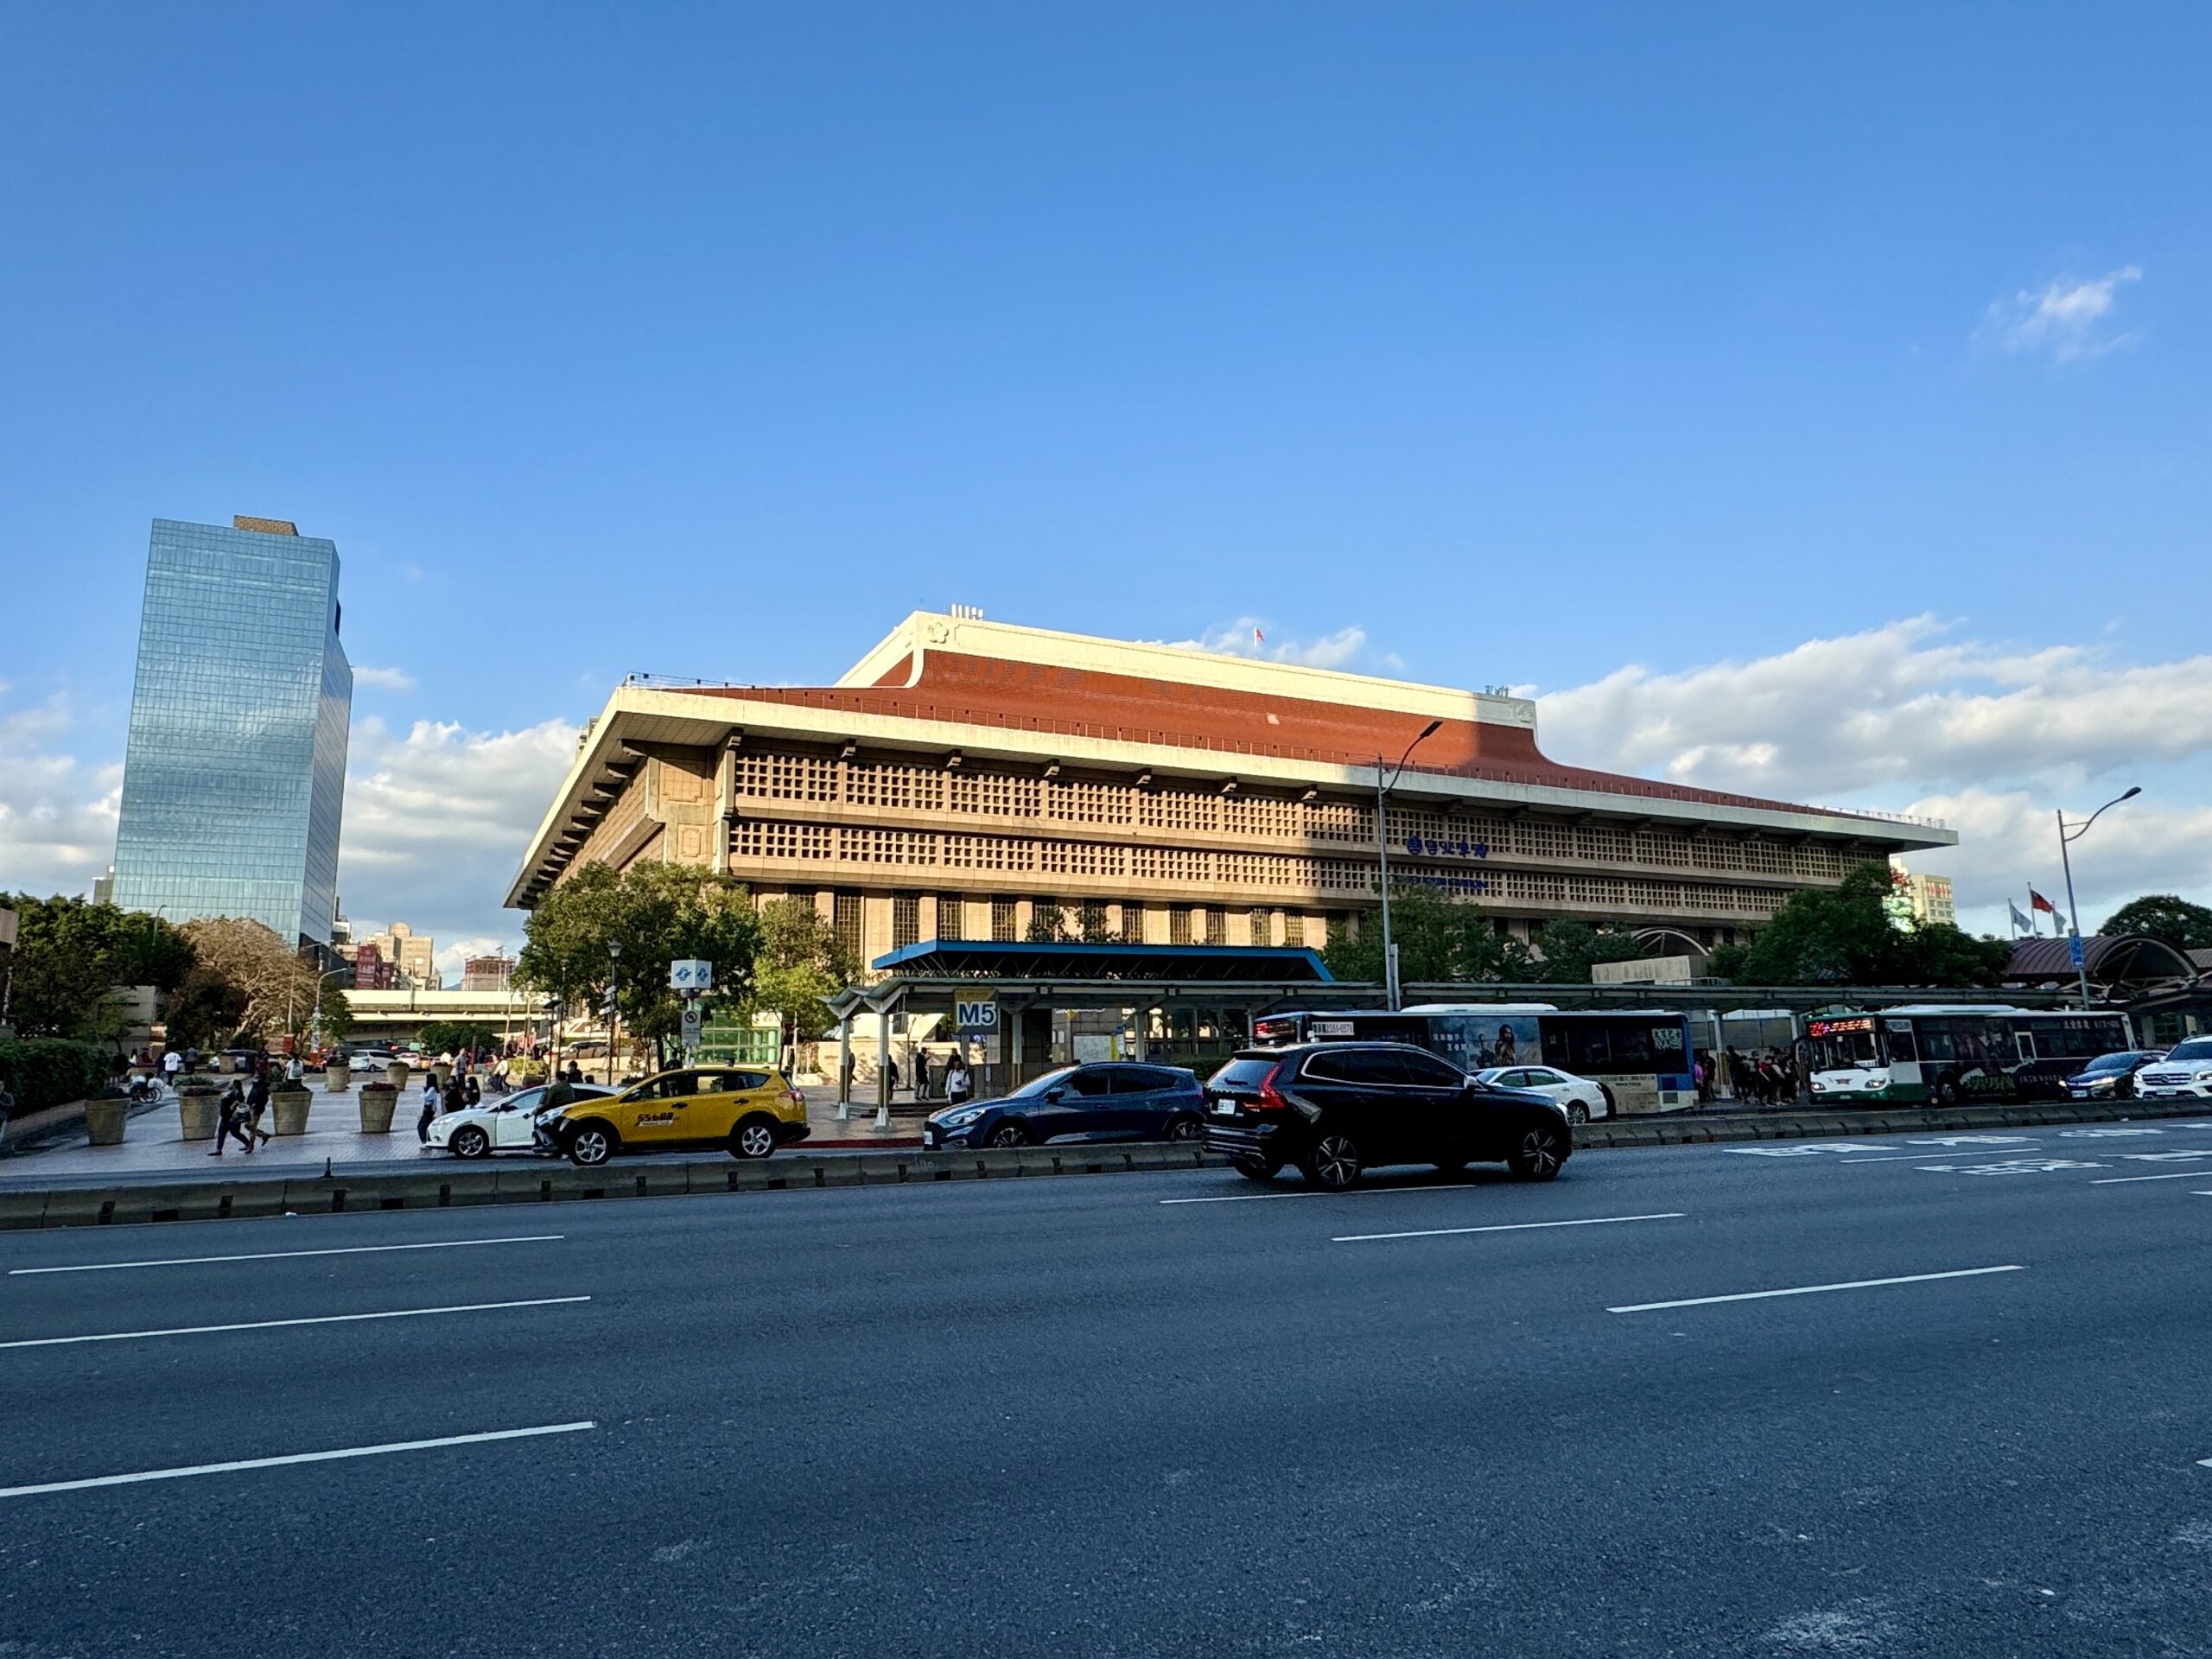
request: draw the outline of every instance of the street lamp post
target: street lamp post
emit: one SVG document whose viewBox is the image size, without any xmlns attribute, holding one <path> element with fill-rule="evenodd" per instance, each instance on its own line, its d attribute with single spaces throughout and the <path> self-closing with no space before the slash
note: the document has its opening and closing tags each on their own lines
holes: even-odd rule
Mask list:
<svg viewBox="0 0 2212 1659">
<path fill-rule="evenodd" d="M 616 1084 L 614 1034 L 616 1009 L 616 993 L 615 976 L 621 948 L 620 941 L 610 939 L 608 945 L 610 969 L 607 1007 L 607 1084 L 611 1087 Z"/>
<path fill-rule="evenodd" d="M 1433 720 L 1409 742 L 1396 766 L 1387 772 L 1382 754 L 1376 756 L 1376 812 L 1386 1007 L 1395 1013 L 1401 1001 L 1398 969 L 1392 938 L 1386 808 L 1388 793 L 1406 768 L 1413 750 L 1441 728 L 1441 720 Z"/>
<path fill-rule="evenodd" d="M 2079 996 L 2085 1013 L 2090 1005 L 2086 969 L 2086 951 L 2080 931 L 2078 911 L 2070 870 L 2069 844 L 2085 835 L 2102 812 L 2141 793 L 2139 786 L 2131 786 L 2123 795 L 2106 804 L 2083 821 L 2069 829 L 2061 809 L 2056 814 L 2063 869 L 2068 895 L 2071 952 L 2076 969 Z"/>
</svg>

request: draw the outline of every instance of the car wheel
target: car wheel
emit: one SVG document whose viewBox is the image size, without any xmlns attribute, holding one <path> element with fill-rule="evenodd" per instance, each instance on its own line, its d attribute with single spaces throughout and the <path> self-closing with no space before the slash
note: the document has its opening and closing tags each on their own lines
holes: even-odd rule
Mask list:
<svg viewBox="0 0 2212 1659">
<path fill-rule="evenodd" d="M 1020 1147 L 1030 1144 L 1032 1137 L 1026 1126 L 1019 1122 L 1010 1122 L 995 1126 L 985 1138 L 985 1145 L 991 1147 L 1004 1148 Z"/>
<path fill-rule="evenodd" d="M 730 1155 L 741 1160 L 765 1159 L 772 1154 L 777 1146 L 774 1128 L 770 1119 L 755 1116 L 740 1122 L 733 1131 L 729 1146 Z"/>
<path fill-rule="evenodd" d="M 1953 1107 L 1961 1103 L 1961 1095 L 1956 1077 L 1947 1076 L 1939 1080 L 1936 1090 L 1936 1096 L 1938 1103 L 1947 1107 Z"/>
<path fill-rule="evenodd" d="M 489 1138 L 481 1128 L 469 1124 L 457 1130 L 451 1138 L 450 1149 L 455 1156 L 463 1159 L 476 1159 L 487 1156 L 490 1150 Z"/>
<path fill-rule="evenodd" d="M 1587 1124 L 1590 1120 L 1588 1109 L 1582 1102 L 1577 1101 L 1567 1103 L 1567 1117 L 1570 1124 L 1579 1126 Z"/>
<path fill-rule="evenodd" d="M 1514 1176 L 1526 1180 L 1549 1181 L 1557 1177 L 1567 1154 L 1565 1130 L 1554 1125 L 1536 1124 L 1524 1130 L 1507 1160 Z"/>
<path fill-rule="evenodd" d="M 571 1160 L 579 1166 L 591 1167 L 605 1165 L 613 1155 L 615 1148 L 615 1138 L 611 1127 L 599 1122 L 587 1122 L 577 1128 L 571 1138 L 568 1150 Z"/>
<path fill-rule="evenodd" d="M 1170 1120 L 1164 1136 L 1168 1142 L 1187 1143 L 1198 1140 L 1203 1133 L 1203 1125 L 1198 1117 L 1188 1116 L 1179 1116 Z"/>
<path fill-rule="evenodd" d="M 1339 1133 L 1325 1133 L 1318 1139 L 1300 1167 L 1309 1183 L 1330 1191 L 1346 1191 L 1359 1180 L 1362 1166 L 1357 1145 L 1350 1137 Z"/>
<path fill-rule="evenodd" d="M 1262 1183 L 1272 1182 L 1278 1174 L 1281 1166 L 1280 1163 L 1268 1160 L 1253 1158 L 1240 1158 L 1233 1160 L 1232 1166 L 1236 1172 L 1249 1179 Z"/>
</svg>

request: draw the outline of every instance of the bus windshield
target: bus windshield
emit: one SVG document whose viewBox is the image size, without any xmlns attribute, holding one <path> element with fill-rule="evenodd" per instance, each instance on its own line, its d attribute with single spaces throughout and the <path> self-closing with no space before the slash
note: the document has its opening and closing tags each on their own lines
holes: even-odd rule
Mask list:
<svg viewBox="0 0 2212 1659">
<path fill-rule="evenodd" d="M 1812 1070 L 1818 1071 L 1854 1069 L 1879 1065 L 1882 1058 L 1873 1019 L 1868 1015 L 1807 1021 L 1807 1045 Z"/>
</svg>

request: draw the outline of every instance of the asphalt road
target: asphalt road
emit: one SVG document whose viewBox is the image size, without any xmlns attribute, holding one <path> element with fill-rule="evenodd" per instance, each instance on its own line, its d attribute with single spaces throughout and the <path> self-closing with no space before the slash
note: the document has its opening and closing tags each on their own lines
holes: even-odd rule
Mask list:
<svg viewBox="0 0 2212 1659">
<path fill-rule="evenodd" d="M 1586 1154 L 1552 1186 L 1410 1176 L 1350 1196 L 1275 1198 L 1216 1171 L 0 1236 L 0 1654 L 739 1655 L 2212 1654 L 2212 1128 L 2166 1125 Z M 524 1430 L 552 1432 L 307 1461 L 260 1461 Z M 252 1465 L 177 1478 L 20 1490 L 231 1462 Z"/>
</svg>

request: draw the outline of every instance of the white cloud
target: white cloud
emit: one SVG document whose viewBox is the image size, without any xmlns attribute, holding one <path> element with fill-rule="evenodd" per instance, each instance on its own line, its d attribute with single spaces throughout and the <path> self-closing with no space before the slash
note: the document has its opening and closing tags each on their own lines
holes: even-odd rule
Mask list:
<svg viewBox="0 0 2212 1659">
<path fill-rule="evenodd" d="M 35 894 L 85 893 L 112 861 L 122 779 L 121 764 L 85 764 L 57 747 L 73 728 L 73 718 L 67 698 L 58 694 L 39 704 L 0 714 L 0 891 L 26 891 Z"/>
<path fill-rule="evenodd" d="M 1370 656 L 1367 633 L 1356 624 L 1312 640 L 1266 637 L 1268 626 L 1264 619 L 1244 616 L 1225 626 L 1210 629 L 1199 638 L 1170 642 L 1177 647 L 1328 669 L 1346 669 L 1370 663 L 1375 667 L 1395 668 L 1401 660 L 1390 653 Z"/>
<path fill-rule="evenodd" d="M 356 685 L 371 685 L 402 693 L 413 691 L 416 683 L 411 675 L 398 668 L 356 665 L 352 671 Z"/>
<path fill-rule="evenodd" d="M 1796 798 L 1847 799 L 1865 791 L 1920 791 L 2070 771 L 2079 776 L 2127 763 L 2174 763 L 2212 752 L 2212 655 L 2161 664 L 2112 663 L 2107 646 L 2011 647 L 1955 638 L 1951 627 L 1923 615 L 1846 637 L 1812 640 L 1776 656 L 1659 676 L 1631 664 L 1592 684 L 1541 696 L 1540 721 L 1549 752 L 1694 785 Z"/>
<path fill-rule="evenodd" d="M 1545 752 L 1559 760 L 1788 800 L 1849 805 L 1874 804 L 1950 822 L 1961 845 L 1912 855 L 1913 867 L 1952 876 L 1965 923 L 2002 933 L 2006 895 L 2022 899 L 2030 881 L 2055 899 L 2062 890 L 2053 810 L 2087 810 L 2139 781 L 2147 791 L 2101 823 L 2075 874 L 2086 925 L 2143 890 L 2212 893 L 2212 805 L 2202 804 L 2212 762 L 2212 656 L 2148 664 L 2114 659 L 2108 645 L 2024 648 L 1958 637 L 1956 629 L 1923 615 L 1842 638 L 1812 640 L 1775 656 L 1660 675 L 1631 664 L 1595 683 L 1539 697 L 1539 729 Z"/>
<path fill-rule="evenodd" d="M 349 915 L 397 918 L 420 931 L 465 943 L 518 937 L 520 917 L 502 909 L 502 901 L 528 842 L 575 755 L 577 728 L 553 720 L 519 731 L 484 733 L 451 722 L 416 721 L 402 735 L 372 716 L 358 723 L 353 734 L 340 853 L 340 891 Z"/>
<path fill-rule="evenodd" d="M 433 959 L 448 988 L 458 988 L 468 958 L 486 956 L 512 956 L 520 947 L 520 927 L 509 938 L 482 936 L 461 939 L 436 950 Z"/>
<path fill-rule="evenodd" d="M 2114 308 L 2119 286 L 2140 280 L 2141 268 L 2130 264 L 2094 279 L 2054 281 L 2039 293 L 2020 289 L 2009 300 L 1991 304 L 1975 336 L 1976 344 L 2009 353 L 2044 353 L 2061 362 L 2095 357 L 2117 349 L 2131 348 L 2139 341 L 2140 331 L 2107 334 L 2101 328 Z"/>
</svg>

